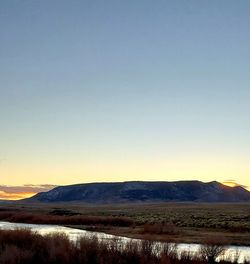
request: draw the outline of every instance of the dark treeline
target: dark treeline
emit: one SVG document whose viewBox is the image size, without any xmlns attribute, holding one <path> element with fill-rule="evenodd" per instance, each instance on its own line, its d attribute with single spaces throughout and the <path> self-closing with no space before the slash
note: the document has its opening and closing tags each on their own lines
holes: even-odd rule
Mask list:
<svg viewBox="0 0 250 264">
<path fill-rule="evenodd" d="M 117 217 L 109 216 L 90 216 L 76 215 L 72 216 L 58 215 L 54 215 L 36 214 L 21 212 L 0 212 L 0 220 L 4 221 L 25 223 L 40 224 L 49 224 L 72 225 L 92 225 L 117 226 L 126 227 L 131 226 L 135 223 L 133 220 L 127 217 L 123 217 L 115 216 Z"/>
<path fill-rule="evenodd" d="M 81 238 L 75 243 L 70 241 L 66 235 L 60 234 L 56 234 L 43 236 L 28 230 L 16 230 L 10 231 L 0 230 L 0 264 L 45 264 L 81 264 L 127 264 L 181 264 L 188 263 L 192 264 L 215 263 L 215 259 L 209 258 L 208 251 L 201 251 L 200 254 L 195 255 L 185 252 L 178 256 L 176 246 L 168 244 L 160 250 L 161 254 L 155 254 L 156 250 L 152 242 L 146 240 L 140 243 L 130 242 L 121 244 L 114 240 L 107 242 L 101 241 L 96 238 Z M 229 261 L 220 261 L 220 263 L 237 263 L 237 259 Z"/>
</svg>

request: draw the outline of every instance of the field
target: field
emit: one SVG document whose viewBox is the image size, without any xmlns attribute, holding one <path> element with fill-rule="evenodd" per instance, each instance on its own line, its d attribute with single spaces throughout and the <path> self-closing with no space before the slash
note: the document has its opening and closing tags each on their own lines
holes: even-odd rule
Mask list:
<svg viewBox="0 0 250 264">
<path fill-rule="evenodd" d="M 0 204 L 0 220 L 5 221 L 17 222 L 59 224 L 84 229 L 100 231 L 112 234 L 136 238 L 146 238 L 151 240 L 196 243 L 203 243 L 207 237 L 219 237 L 227 243 L 237 245 L 250 245 L 250 204 L 220 204 L 174 203 L 142 204 L 99 205 L 77 204 L 73 203 L 61 204 L 29 204 L 19 203 Z"/>
</svg>

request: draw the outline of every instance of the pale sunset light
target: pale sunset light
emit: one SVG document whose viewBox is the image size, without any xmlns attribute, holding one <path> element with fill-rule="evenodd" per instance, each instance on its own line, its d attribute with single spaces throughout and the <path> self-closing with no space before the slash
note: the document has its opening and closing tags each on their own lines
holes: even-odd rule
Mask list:
<svg viewBox="0 0 250 264">
<path fill-rule="evenodd" d="M 249 3 L 240 4 L 236 1 L 207 1 L 203 2 L 189 1 L 161 1 L 157 3 L 126 1 L 61 1 L 14 1 L 0 2 L 1 59 L 0 64 L 0 180 L 2 185 L 15 186 L 48 184 L 53 186 L 89 182 L 198 180 L 207 182 L 216 180 L 230 186 L 240 185 L 247 189 L 250 185 L 250 138 L 249 133 L 250 129 L 249 48 Z M 32 195 L 36 189 L 28 192 L 0 193 L 2 199 L 16 199 Z"/>
<path fill-rule="evenodd" d="M 111 263 L 128 264 L 250 264 L 250 0 L 38 0 L 0 0 L 0 264 L 107 264 Z"/>
</svg>

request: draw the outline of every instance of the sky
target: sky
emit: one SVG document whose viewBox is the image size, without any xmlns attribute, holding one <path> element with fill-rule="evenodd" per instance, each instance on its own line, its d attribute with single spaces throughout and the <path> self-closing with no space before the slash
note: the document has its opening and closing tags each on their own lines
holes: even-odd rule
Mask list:
<svg viewBox="0 0 250 264">
<path fill-rule="evenodd" d="M 207 1 L 191 0 L 137 0 L 90 0 L 45 0 L 41 1 L 27 0 L 0 0 L 0 197 L 17 199 L 59 185 L 90 182 L 142 180 L 157 181 L 187 180 L 216 181 L 250 186 L 250 30 L 250 0 L 211 0 Z"/>
</svg>

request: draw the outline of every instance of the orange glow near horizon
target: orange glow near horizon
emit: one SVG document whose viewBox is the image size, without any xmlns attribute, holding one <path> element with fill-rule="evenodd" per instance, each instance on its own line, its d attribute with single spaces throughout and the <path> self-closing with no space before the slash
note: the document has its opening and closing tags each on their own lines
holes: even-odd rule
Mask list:
<svg viewBox="0 0 250 264">
<path fill-rule="evenodd" d="M 20 200 L 22 199 L 31 197 L 37 193 L 31 192 L 27 192 L 13 193 L 9 193 L 2 191 L 0 191 L 0 199 L 7 200 Z"/>
<path fill-rule="evenodd" d="M 221 183 L 223 184 L 230 187 L 235 187 L 239 185 L 234 182 L 230 182 L 226 181 Z"/>
<path fill-rule="evenodd" d="M 238 183 L 233 180 L 225 180 L 227 181 L 223 181 L 222 184 L 223 184 L 230 187 L 235 187 L 240 186 L 246 189 L 246 190 L 250 190 L 250 186 L 246 186 Z"/>
<path fill-rule="evenodd" d="M 0 200 L 12 200 L 14 201 L 23 199 L 32 197 L 33 196 L 39 192 L 21 192 L 9 193 L 4 191 L 0 191 Z M 238 183 L 233 180 L 227 180 L 220 182 L 224 185 L 231 187 L 241 186 L 242 187 L 249 191 L 250 191 L 250 187 L 249 186 L 245 186 Z M 44 190 L 47 191 L 49 190 Z"/>
<path fill-rule="evenodd" d="M 56 158 L 50 157 L 39 157 L 39 161 L 34 154 L 34 157 L 26 156 L 12 160 L 5 160 L 0 167 L 0 174 L 5 176 L 1 178 L 1 184 L 7 186 L 17 186 L 49 184 L 54 186 L 59 185 L 68 185 L 81 183 L 98 182 L 146 181 L 167 181 L 190 180 L 199 180 L 205 182 L 216 181 L 228 184 L 227 181 L 235 182 L 242 186 L 250 186 L 250 182 L 249 173 L 250 169 L 249 160 L 242 156 L 238 157 L 231 155 L 212 155 L 212 153 L 200 154 L 196 153 L 187 155 L 184 152 L 181 156 L 174 152 L 170 156 L 168 153 L 159 155 L 158 153 L 146 154 L 139 159 L 136 155 L 122 158 L 120 157 L 107 157 L 102 159 L 98 156 L 91 157 L 86 159 L 78 153 L 70 156 L 66 162 L 60 157 L 60 153 L 53 153 Z M 32 186 L 30 189 L 24 188 L 9 191 L 5 189 L 0 190 L 9 193 L 29 192 L 36 193 L 49 188 L 38 190 L 34 190 Z M 41 166 L 41 159 L 43 159 L 43 166 Z"/>
</svg>

